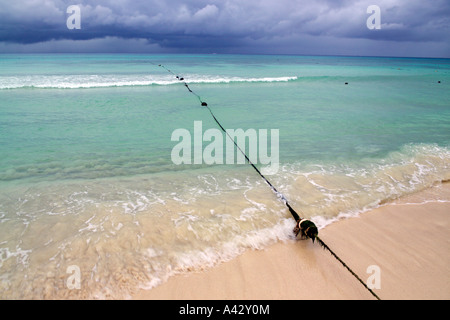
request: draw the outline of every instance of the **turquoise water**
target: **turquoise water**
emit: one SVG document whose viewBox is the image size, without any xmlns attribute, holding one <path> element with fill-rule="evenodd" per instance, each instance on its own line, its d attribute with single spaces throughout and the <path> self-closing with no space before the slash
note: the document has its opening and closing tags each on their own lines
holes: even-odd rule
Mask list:
<svg viewBox="0 0 450 320">
<path fill-rule="evenodd" d="M 241 164 L 174 164 L 171 153 L 177 142 L 170 139 L 176 129 L 186 129 L 194 135 L 194 121 L 202 121 L 203 131 L 218 128 L 210 114 L 173 74 L 183 77 L 190 88 L 206 102 L 226 129 L 279 129 L 278 150 L 279 170 L 269 178 L 303 216 L 311 218 L 321 227 L 340 216 L 352 214 L 450 179 L 450 59 L 217 55 L 0 55 L 0 298 L 102 298 L 127 296 L 134 287 L 155 287 L 175 273 L 211 266 L 251 248 L 259 248 L 280 240 L 292 239 L 293 221 L 285 207 L 249 165 Z M 81 289 L 68 289 L 66 267 L 77 265 L 81 271 Z"/>
</svg>

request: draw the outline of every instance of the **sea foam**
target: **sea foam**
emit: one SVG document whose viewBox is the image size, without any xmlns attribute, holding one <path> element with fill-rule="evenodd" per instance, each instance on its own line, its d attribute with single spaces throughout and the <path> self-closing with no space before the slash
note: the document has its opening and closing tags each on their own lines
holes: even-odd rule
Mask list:
<svg viewBox="0 0 450 320">
<path fill-rule="evenodd" d="M 91 88 L 144 86 L 159 85 L 163 86 L 176 84 L 182 82 L 173 76 L 167 75 L 141 75 L 138 74 L 134 75 L 57 75 L 31 76 L 24 76 L 0 77 L 0 89 L 38 88 L 45 89 L 72 89 Z M 194 74 L 185 76 L 183 81 L 187 83 L 208 84 L 216 84 L 239 83 L 246 82 L 250 83 L 255 82 L 286 82 L 296 80 L 296 76 L 268 77 L 231 77 L 215 75 L 198 75 Z"/>
</svg>

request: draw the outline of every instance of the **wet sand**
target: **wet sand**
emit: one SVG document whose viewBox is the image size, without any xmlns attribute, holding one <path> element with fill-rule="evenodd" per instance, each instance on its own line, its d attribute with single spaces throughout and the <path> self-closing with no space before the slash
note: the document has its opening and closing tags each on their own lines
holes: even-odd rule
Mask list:
<svg viewBox="0 0 450 320">
<path fill-rule="evenodd" d="M 442 299 L 446 300 L 450 298 L 450 183 L 446 183 L 402 198 L 362 214 L 357 217 L 340 220 L 320 230 L 319 236 L 364 282 L 371 286 L 380 299 Z M 336 259 L 316 242 L 299 240 L 278 243 L 263 250 L 248 251 L 235 259 L 204 271 L 177 275 L 171 278 L 165 283 L 150 290 L 140 290 L 132 297 L 136 299 L 169 300 L 191 299 L 196 300 L 223 300 L 227 299 L 250 300 L 335 299 L 376 299 L 373 295 Z"/>
</svg>

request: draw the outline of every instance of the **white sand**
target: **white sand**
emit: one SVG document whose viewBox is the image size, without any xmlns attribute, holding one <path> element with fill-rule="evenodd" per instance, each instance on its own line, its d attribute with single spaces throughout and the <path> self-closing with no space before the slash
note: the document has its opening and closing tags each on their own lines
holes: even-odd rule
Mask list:
<svg viewBox="0 0 450 320">
<path fill-rule="evenodd" d="M 372 284 L 379 284 L 382 288 L 372 290 L 382 299 L 450 299 L 450 183 L 445 183 L 362 214 L 358 217 L 338 221 L 321 230 L 319 236 L 365 283 L 370 278 Z M 219 299 L 239 299 L 252 300 L 275 299 L 279 300 L 300 299 L 375 299 L 365 287 L 327 251 L 323 249 L 316 243 L 300 241 L 285 243 L 279 243 L 264 250 L 247 252 L 235 259 L 203 272 L 185 274 L 172 277 L 165 283 L 151 290 L 142 290 L 134 295 L 134 299 L 200 299 L 204 300 Z M 367 271 L 370 266 L 376 266 L 371 270 Z"/>
</svg>

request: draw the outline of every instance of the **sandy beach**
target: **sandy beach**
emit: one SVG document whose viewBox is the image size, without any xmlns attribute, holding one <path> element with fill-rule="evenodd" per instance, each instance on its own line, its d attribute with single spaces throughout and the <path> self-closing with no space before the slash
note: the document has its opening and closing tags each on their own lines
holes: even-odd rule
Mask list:
<svg viewBox="0 0 450 320">
<path fill-rule="evenodd" d="M 378 286 L 372 289 L 382 300 L 424 299 L 450 299 L 450 183 L 444 183 L 386 204 L 355 217 L 337 221 L 320 230 L 319 236 L 362 280 Z M 151 290 L 141 290 L 134 295 L 133 299 L 170 300 L 180 299 L 207 300 L 226 300 L 230 299 L 247 300 L 343 299 L 371 300 L 375 298 L 363 285 L 328 252 L 315 243 L 300 240 L 290 242 L 278 243 L 263 250 L 249 251 L 233 260 L 204 271 L 178 275 L 171 278 L 165 283 Z"/>
</svg>

